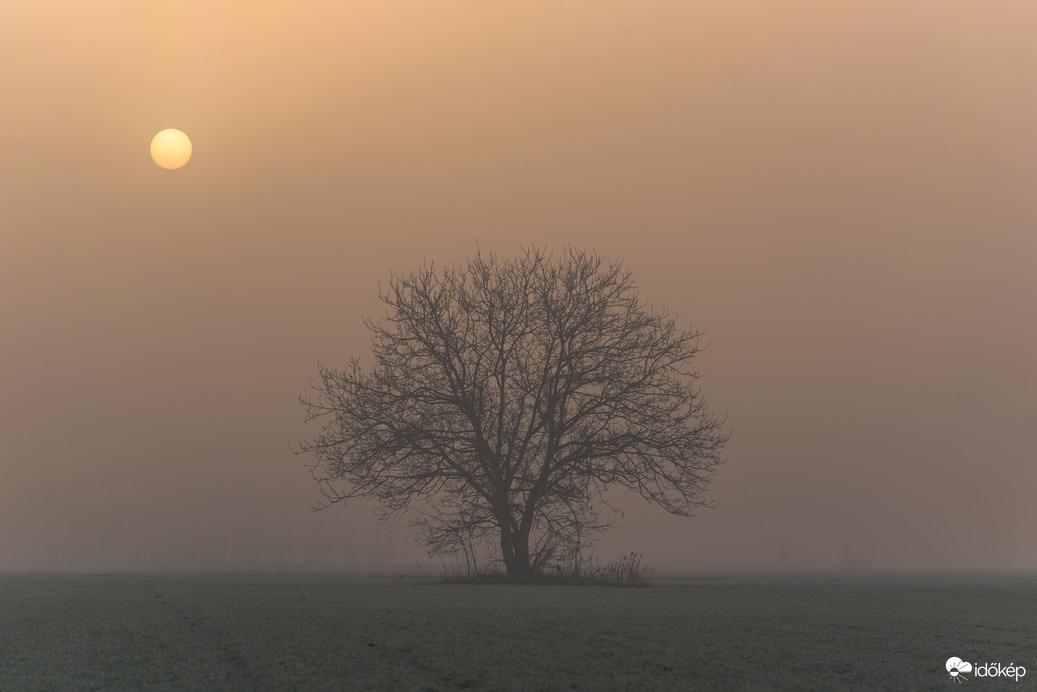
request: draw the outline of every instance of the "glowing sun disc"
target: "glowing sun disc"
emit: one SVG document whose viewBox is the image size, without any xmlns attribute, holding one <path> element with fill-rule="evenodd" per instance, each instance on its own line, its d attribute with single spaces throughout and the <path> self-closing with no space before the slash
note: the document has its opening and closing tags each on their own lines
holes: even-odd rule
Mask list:
<svg viewBox="0 0 1037 692">
<path fill-rule="evenodd" d="M 157 165 L 166 169 L 178 169 L 188 162 L 192 154 L 192 144 L 186 134 L 179 130 L 170 128 L 158 132 L 151 141 L 150 150 L 151 156 Z"/>
</svg>

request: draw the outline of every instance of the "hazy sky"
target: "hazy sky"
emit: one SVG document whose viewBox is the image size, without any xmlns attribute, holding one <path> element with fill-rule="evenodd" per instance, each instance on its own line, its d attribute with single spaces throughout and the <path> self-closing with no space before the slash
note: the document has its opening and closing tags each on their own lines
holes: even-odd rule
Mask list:
<svg viewBox="0 0 1037 692">
<path fill-rule="evenodd" d="M 312 514 L 318 488 L 288 444 L 316 433 L 296 401 L 320 362 L 336 366 L 368 348 L 361 317 L 379 313 L 377 283 L 432 259 L 449 265 L 482 249 L 512 255 L 523 245 L 588 247 L 627 262 L 645 299 L 710 335 L 702 390 L 734 434 L 711 492 L 721 505 L 689 522 L 627 498 L 625 520 L 597 545 L 604 559 L 634 549 L 665 569 L 801 568 L 874 569 L 1037 569 L 1037 43 L 1037 5 L 1029 0 L 483 1 L 264 2 L 13 0 L 0 10 L 0 569 L 189 569 L 328 564 L 338 568 L 381 569 L 421 555 L 408 531 L 380 528 L 363 503 Z M 194 141 L 194 158 L 180 171 L 162 170 L 149 159 L 149 139 L 168 126 L 184 130 Z"/>
</svg>

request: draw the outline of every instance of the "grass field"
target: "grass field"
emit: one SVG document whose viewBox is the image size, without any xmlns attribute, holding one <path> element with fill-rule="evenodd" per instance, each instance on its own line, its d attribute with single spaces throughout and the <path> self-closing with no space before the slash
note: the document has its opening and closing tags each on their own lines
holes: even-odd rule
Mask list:
<svg viewBox="0 0 1037 692">
<path fill-rule="evenodd" d="M 571 690 L 646 689 L 650 690 L 1033 689 L 1037 678 L 1037 585 L 1031 581 L 924 582 L 805 580 L 699 580 L 641 589 L 600 587 L 406 584 L 396 580 L 322 576 L 0 575 L 0 690 L 212 689 L 217 690 L 448 690 L 452 689 Z M 950 655 L 970 661 L 1023 665 L 1029 672 L 1021 681 L 970 677 L 959 688 L 943 668 Z"/>
</svg>

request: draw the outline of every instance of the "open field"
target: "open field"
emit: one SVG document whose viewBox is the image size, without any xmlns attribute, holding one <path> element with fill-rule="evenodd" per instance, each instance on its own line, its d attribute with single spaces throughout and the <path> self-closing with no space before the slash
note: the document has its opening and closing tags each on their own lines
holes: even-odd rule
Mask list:
<svg viewBox="0 0 1037 692">
<path fill-rule="evenodd" d="M 1026 580 L 976 581 L 697 580 L 644 589 L 551 586 L 402 584 L 395 580 L 321 576 L 0 575 L 0 690 L 216 689 L 221 690 L 399 690 L 502 689 L 526 690 L 695 689 L 872 690 L 1033 689 L 1037 678 L 1037 584 Z M 969 678 L 960 689 L 943 669 L 950 655 L 976 662 L 1016 663 L 1029 669 L 1024 680 Z"/>
</svg>

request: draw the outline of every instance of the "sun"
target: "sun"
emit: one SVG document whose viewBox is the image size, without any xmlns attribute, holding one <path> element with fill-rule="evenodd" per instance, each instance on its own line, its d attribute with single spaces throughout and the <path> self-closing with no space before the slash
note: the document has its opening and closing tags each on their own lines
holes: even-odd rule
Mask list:
<svg viewBox="0 0 1037 692">
<path fill-rule="evenodd" d="M 157 165 L 166 169 L 177 169 L 183 166 L 190 160 L 192 153 L 192 143 L 185 133 L 177 129 L 170 128 L 158 132 L 151 141 L 150 150 L 151 156 Z"/>
</svg>

